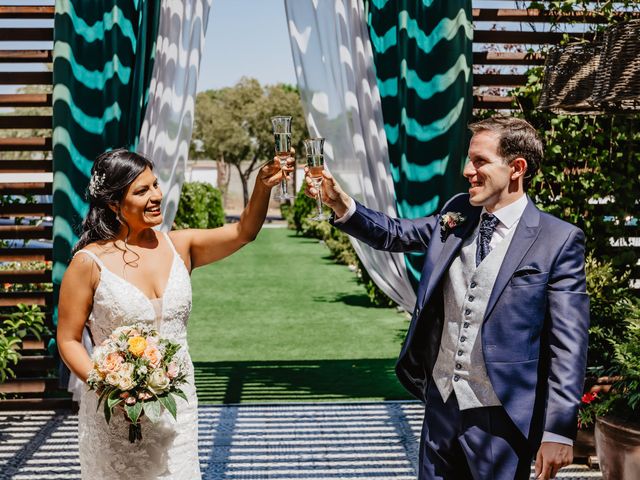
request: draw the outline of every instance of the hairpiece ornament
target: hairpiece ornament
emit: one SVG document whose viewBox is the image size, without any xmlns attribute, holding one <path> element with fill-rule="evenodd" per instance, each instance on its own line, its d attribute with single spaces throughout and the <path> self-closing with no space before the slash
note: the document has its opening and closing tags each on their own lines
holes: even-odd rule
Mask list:
<svg viewBox="0 0 640 480">
<path fill-rule="evenodd" d="M 94 197 L 102 187 L 104 183 L 105 179 L 105 172 L 99 175 L 94 173 L 91 177 L 89 183 L 88 187 L 89 193 Z"/>
</svg>

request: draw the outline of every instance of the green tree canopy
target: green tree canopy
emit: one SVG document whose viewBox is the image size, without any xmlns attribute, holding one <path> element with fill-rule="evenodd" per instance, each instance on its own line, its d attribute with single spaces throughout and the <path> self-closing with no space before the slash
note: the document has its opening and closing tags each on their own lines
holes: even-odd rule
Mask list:
<svg viewBox="0 0 640 480">
<path fill-rule="evenodd" d="M 240 176 L 243 188 L 244 204 L 247 204 L 249 196 L 248 181 L 252 172 L 274 157 L 274 140 L 270 117 L 277 115 L 292 115 L 292 143 L 299 155 L 302 145 L 302 140 L 308 136 L 299 95 L 297 89 L 288 85 L 280 84 L 262 87 L 256 79 L 243 78 L 235 86 L 221 89 L 202 92 L 197 95 L 196 104 L 193 141 L 198 143 L 198 150 L 211 158 L 218 159 L 235 166 Z"/>
</svg>

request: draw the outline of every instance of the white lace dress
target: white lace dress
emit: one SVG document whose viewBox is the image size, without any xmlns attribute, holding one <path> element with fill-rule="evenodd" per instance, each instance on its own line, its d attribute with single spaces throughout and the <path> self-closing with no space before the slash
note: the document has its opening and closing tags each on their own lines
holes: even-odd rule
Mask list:
<svg viewBox="0 0 640 480">
<path fill-rule="evenodd" d="M 183 345 L 177 355 L 182 355 L 189 368 L 188 383 L 182 386 L 189 402 L 177 398 L 178 412 L 176 421 L 168 412 L 164 412 L 159 422 L 153 424 L 144 416 L 141 423 L 143 439 L 131 445 L 128 439 L 128 425 L 122 416 L 115 415 L 107 425 L 101 408 L 96 412 L 97 397 L 94 391 L 87 391 L 82 396 L 79 413 L 79 447 L 82 479 L 121 480 L 126 477 L 141 480 L 153 479 L 190 480 L 201 478 L 198 455 L 197 400 L 195 389 L 192 363 L 188 353 L 186 327 L 191 308 L 192 298 L 190 278 L 186 267 L 167 236 L 174 256 L 164 293 L 156 308 L 151 300 L 132 284 L 107 269 L 97 256 L 86 250 L 78 251 L 90 256 L 100 268 L 100 281 L 94 295 L 92 310 L 87 323 L 95 344 L 99 344 L 119 326 L 142 322 L 154 323 L 161 335 Z"/>
</svg>

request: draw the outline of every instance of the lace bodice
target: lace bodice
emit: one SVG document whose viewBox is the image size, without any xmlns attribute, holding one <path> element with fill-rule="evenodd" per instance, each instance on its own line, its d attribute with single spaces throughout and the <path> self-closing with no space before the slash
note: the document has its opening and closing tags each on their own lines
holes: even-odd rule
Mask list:
<svg viewBox="0 0 640 480">
<path fill-rule="evenodd" d="M 197 399 L 194 386 L 193 369 L 188 352 L 186 327 L 191 308 L 192 298 L 190 278 L 185 265 L 167 235 L 164 234 L 174 254 L 163 297 L 155 302 L 161 303 L 159 316 L 153 301 L 134 285 L 109 270 L 97 256 L 88 250 L 81 250 L 76 254 L 86 254 L 94 260 L 100 269 L 100 280 L 94 294 L 92 311 L 87 322 L 94 344 L 99 344 L 118 327 L 141 322 L 154 324 L 162 337 L 168 338 L 183 345 L 177 355 L 184 359 L 189 368 L 188 384 L 183 387 L 189 401 L 178 399 L 178 421 L 174 420 L 166 411 L 158 423 L 154 424 L 143 417 L 142 424 L 143 440 L 132 445 L 128 440 L 128 425 L 124 419 L 115 415 L 108 426 L 101 410 L 96 413 L 97 397 L 94 391 L 87 391 L 82 397 L 79 415 L 79 433 L 80 455 L 83 479 L 95 478 L 120 480 L 125 477 L 140 479 L 199 479 L 200 475 L 197 451 Z"/>
</svg>

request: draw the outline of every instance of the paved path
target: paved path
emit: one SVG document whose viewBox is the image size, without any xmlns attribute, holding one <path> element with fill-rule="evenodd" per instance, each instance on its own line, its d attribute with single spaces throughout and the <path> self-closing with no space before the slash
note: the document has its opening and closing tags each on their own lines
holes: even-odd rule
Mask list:
<svg viewBox="0 0 640 480">
<path fill-rule="evenodd" d="M 375 403 L 201 406 L 199 418 L 199 453 L 204 480 L 276 479 L 285 480 L 310 479 L 318 480 L 363 479 L 376 480 L 391 479 L 414 480 L 422 410 L 421 404 L 410 402 L 379 402 Z M 80 479 L 80 472 L 77 448 L 77 416 L 64 412 L 33 411 L 29 412 L 0 412 L 0 480 L 11 479 L 19 480 Z M 601 479 L 600 473 L 583 466 L 573 466 L 562 470 L 557 479 Z"/>
</svg>

